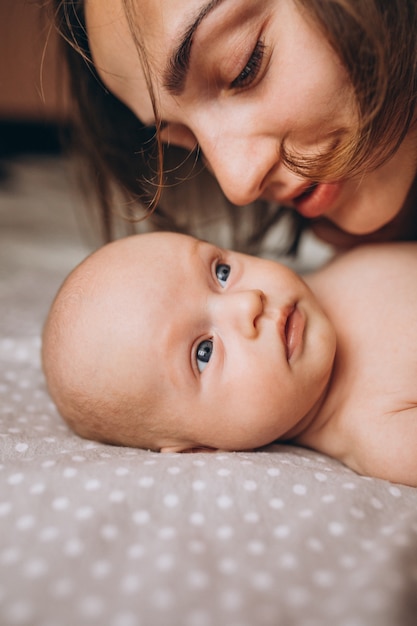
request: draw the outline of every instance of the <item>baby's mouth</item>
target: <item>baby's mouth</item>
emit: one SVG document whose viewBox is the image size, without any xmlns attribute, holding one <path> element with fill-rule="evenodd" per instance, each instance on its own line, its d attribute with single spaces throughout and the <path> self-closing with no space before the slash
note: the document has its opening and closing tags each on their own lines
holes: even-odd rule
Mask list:
<svg viewBox="0 0 417 626">
<path fill-rule="evenodd" d="M 285 323 L 284 332 L 285 341 L 286 349 L 286 353 L 287 361 L 289 358 L 289 336 L 290 322 L 295 306 L 293 306 L 289 313 Z"/>
<path fill-rule="evenodd" d="M 297 306 L 295 303 L 290 311 L 286 321 L 284 331 L 286 347 L 286 354 L 287 360 L 289 363 L 298 346 L 302 343 L 304 330 L 304 319 Z"/>
</svg>

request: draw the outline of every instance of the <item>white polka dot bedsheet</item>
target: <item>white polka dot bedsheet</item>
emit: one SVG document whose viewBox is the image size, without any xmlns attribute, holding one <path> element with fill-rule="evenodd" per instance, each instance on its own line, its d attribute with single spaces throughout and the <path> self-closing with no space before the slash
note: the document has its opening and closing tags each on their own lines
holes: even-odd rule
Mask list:
<svg viewBox="0 0 417 626">
<path fill-rule="evenodd" d="M 417 622 L 417 490 L 383 481 L 360 477 L 335 461 L 301 448 L 271 446 L 261 452 L 173 455 L 102 445 L 77 438 L 62 422 L 47 395 L 39 361 L 40 333 L 46 310 L 63 276 L 87 251 L 71 218 L 72 196 L 61 180 L 66 177 L 60 165 L 25 162 L 13 166 L 11 178 L 0 186 L 0 289 L 1 323 L 0 358 L 0 626 L 414 626 Z"/>
</svg>

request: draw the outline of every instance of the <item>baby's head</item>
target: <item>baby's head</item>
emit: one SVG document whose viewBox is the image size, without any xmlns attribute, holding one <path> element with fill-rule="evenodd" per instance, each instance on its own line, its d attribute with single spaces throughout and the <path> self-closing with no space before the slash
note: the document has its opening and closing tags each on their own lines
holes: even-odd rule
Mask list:
<svg viewBox="0 0 417 626">
<path fill-rule="evenodd" d="M 153 233 L 128 237 L 106 245 L 90 256 L 71 273 L 56 296 L 45 325 L 43 337 L 43 365 L 50 393 L 63 417 L 77 433 L 84 437 L 110 443 L 166 451 L 178 451 L 203 448 L 237 450 L 259 447 L 275 440 L 292 438 L 303 428 L 314 413 L 330 377 L 335 351 L 334 329 L 304 281 L 285 266 L 274 262 L 223 250 L 188 236 L 171 233 Z"/>
</svg>

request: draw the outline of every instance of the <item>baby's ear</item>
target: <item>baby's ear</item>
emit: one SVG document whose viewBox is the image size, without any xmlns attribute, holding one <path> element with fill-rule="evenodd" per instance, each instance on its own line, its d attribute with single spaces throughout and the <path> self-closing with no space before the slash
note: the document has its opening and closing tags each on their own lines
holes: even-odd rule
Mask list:
<svg viewBox="0 0 417 626">
<path fill-rule="evenodd" d="M 162 453 L 208 453 L 217 452 L 218 450 L 213 448 L 205 447 L 189 447 L 178 445 L 176 446 L 169 446 L 161 448 L 160 451 Z"/>
</svg>

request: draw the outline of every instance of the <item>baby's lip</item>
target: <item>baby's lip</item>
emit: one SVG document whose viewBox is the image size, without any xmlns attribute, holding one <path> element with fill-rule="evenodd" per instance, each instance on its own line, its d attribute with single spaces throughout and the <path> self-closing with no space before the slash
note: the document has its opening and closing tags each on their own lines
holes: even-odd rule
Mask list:
<svg viewBox="0 0 417 626">
<path fill-rule="evenodd" d="M 288 329 L 287 325 L 288 321 L 294 310 L 296 304 L 292 303 L 286 306 L 281 310 L 280 315 L 277 322 L 278 331 L 284 347 L 287 358 L 288 360 L 288 342 L 287 333 Z"/>
<path fill-rule="evenodd" d="M 287 309 L 284 315 L 283 334 L 283 338 L 287 361 L 290 362 L 293 356 L 302 343 L 304 331 L 305 321 L 304 317 L 297 306 L 295 302 L 292 306 Z"/>
</svg>

